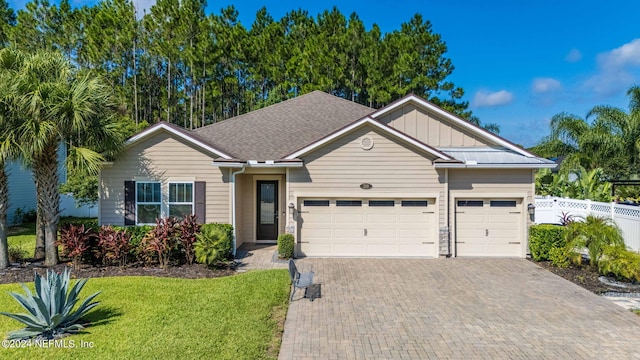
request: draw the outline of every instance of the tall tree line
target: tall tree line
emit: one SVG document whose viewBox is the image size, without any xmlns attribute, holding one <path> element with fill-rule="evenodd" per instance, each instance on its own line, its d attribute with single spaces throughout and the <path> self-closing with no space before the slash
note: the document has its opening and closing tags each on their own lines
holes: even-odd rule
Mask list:
<svg viewBox="0 0 640 360">
<path fill-rule="evenodd" d="M 322 90 L 371 107 L 379 107 L 412 92 L 476 123 L 477 119 L 467 110 L 468 104 L 461 100 L 464 92 L 447 79 L 454 69 L 452 62 L 446 57 L 447 47 L 439 34 L 434 33 L 430 22 L 417 13 L 393 32 L 383 33 L 375 23 L 369 30 L 355 12 L 347 17 L 336 8 L 326 10 L 314 17 L 304 10 L 292 10 L 280 19 L 274 19 L 264 7 L 256 13 L 253 23 L 246 27 L 240 23 L 238 11 L 232 6 L 207 14 L 205 0 L 159 0 L 145 13 L 139 15 L 130 0 L 105 0 L 93 6 L 73 7 L 68 0 L 53 4 L 46 0 L 33 0 L 15 14 L 4 0 L 0 0 L 0 44 L 30 51 L 37 49 L 58 50 L 67 56 L 80 70 L 98 73 L 106 79 L 122 104 L 122 112 L 135 122 L 151 124 L 163 120 L 189 128 L 196 128 L 315 90 Z"/>
</svg>

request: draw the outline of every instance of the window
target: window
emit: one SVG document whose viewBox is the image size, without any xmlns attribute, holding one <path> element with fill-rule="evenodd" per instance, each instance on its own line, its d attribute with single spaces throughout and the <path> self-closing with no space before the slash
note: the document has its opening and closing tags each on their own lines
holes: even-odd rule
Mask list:
<svg viewBox="0 0 640 360">
<path fill-rule="evenodd" d="M 516 207 L 516 201 L 514 200 L 499 200 L 501 201 L 496 200 L 492 200 L 491 202 L 490 200 L 490 206 L 493 207 Z"/>
<path fill-rule="evenodd" d="M 324 207 L 329 206 L 329 200 L 304 200 L 303 205 L 306 206 L 320 206 Z"/>
<path fill-rule="evenodd" d="M 193 206 L 194 202 L 193 193 L 193 183 L 169 183 L 169 201 L 168 205 L 169 209 L 169 217 L 174 217 L 180 220 L 194 212 Z"/>
<path fill-rule="evenodd" d="M 428 205 L 428 201 L 426 200 L 403 200 L 402 202 L 402 206 L 405 207 L 427 207 Z"/>
<path fill-rule="evenodd" d="M 483 200 L 461 200 L 457 202 L 457 206 L 460 207 L 483 207 Z"/>
<path fill-rule="evenodd" d="M 394 200 L 369 200 L 369 206 L 372 207 L 393 207 L 395 204 Z"/>
<path fill-rule="evenodd" d="M 362 206 L 362 201 L 358 200 L 337 200 L 336 202 L 336 206 L 355 206 L 357 207 Z"/>
<path fill-rule="evenodd" d="M 137 213 L 136 222 L 138 224 L 155 224 L 157 218 L 161 218 L 161 186 L 160 182 L 136 182 L 136 215 Z"/>
</svg>

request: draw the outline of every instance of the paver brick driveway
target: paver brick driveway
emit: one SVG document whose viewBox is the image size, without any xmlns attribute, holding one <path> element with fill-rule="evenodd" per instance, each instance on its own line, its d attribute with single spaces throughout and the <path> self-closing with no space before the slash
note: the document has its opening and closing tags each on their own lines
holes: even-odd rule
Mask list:
<svg viewBox="0 0 640 360">
<path fill-rule="evenodd" d="M 322 298 L 311 302 L 305 299 L 292 302 L 288 311 L 279 359 L 360 359 L 364 358 L 397 359 L 530 359 L 575 359 L 586 358 L 609 359 L 640 359 L 640 317 L 523 259 L 316 259 L 298 259 L 297 264 L 301 271 L 314 270 L 317 282 L 322 282 Z M 295 294 L 297 300 L 303 295 L 301 291 Z"/>
</svg>

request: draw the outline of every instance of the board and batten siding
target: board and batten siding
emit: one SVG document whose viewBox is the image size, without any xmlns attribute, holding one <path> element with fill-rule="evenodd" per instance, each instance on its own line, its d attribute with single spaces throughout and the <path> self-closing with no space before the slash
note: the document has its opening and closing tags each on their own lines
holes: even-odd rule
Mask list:
<svg viewBox="0 0 640 360">
<path fill-rule="evenodd" d="M 430 158 L 420 150 L 411 147 L 373 129 L 369 126 L 364 126 L 339 138 L 302 158 L 305 167 L 289 170 L 289 202 L 295 202 L 302 197 L 329 198 L 384 198 L 413 197 L 417 198 L 434 197 L 438 200 L 438 212 L 443 220 L 445 199 L 444 170 L 435 170 Z M 370 137 L 375 145 L 369 150 L 364 150 L 360 144 L 363 137 Z M 372 184 L 372 188 L 367 190 L 359 188 L 362 183 Z"/>
<path fill-rule="evenodd" d="M 465 147 L 486 146 L 490 145 L 487 141 L 474 134 L 455 125 L 450 120 L 446 120 L 440 115 L 429 112 L 412 104 L 406 104 L 401 107 L 377 119 L 378 120 L 425 143 L 431 146 L 438 147 Z"/>
<path fill-rule="evenodd" d="M 100 200 L 99 219 L 101 224 L 124 225 L 124 181 L 162 181 L 162 201 L 167 202 L 168 183 L 175 181 L 206 181 L 206 223 L 217 222 L 230 223 L 230 205 L 229 201 L 230 189 L 228 170 L 221 169 L 212 165 L 215 155 L 206 153 L 189 144 L 172 137 L 168 132 L 162 131 L 127 148 L 113 164 L 102 169 L 100 175 Z"/>
</svg>

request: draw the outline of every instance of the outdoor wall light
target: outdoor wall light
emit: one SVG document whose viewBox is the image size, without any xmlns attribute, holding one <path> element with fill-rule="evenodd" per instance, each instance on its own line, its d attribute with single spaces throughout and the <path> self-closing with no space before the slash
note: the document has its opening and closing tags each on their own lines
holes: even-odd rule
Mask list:
<svg viewBox="0 0 640 360">
<path fill-rule="evenodd" d="M 530 203 L 527 206 L 527 210 L 530 217 L 531 221 L 534 221 L 535 217 L 535 205 L 534 205 Z"/>
<path fill-rule="evenodd" d="M 294 202 L 293 204 L 292 202 L 288 204 L 288 208 L 292 210 L 293 210 L 295 206 L 294 207 Z"/>
</svg>

